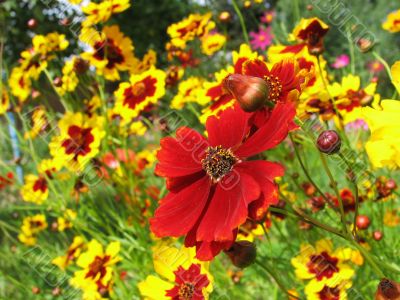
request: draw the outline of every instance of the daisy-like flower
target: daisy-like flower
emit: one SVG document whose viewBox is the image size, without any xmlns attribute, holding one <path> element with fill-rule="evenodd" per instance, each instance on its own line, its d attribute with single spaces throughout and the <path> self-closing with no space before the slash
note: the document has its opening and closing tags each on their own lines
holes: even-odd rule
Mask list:
<svg viewBox="0 0 400 300">
<path fill-rule="evenodd" d="M 302 244 L 299 256 L 292 258 L 291 262 L 295 269 L 295 274 L 299 279 L 310 280 L 306 287 L 313 291 L 322 291 L 325 287 L 335 289 L 339 282 L 348 281 L 354 276 L 354 269 L 345 261 L 350 261 L 359 265 L 363 263 L 362 255 L 357 250 L 353 250 L 349 248 L 339 248 L 334 251 L 332 242 L 328 239 L 318 240 L 315 246 Z"/>
<path fill-rule="evenodd" d="M 91 240 L 87 246 L 87 251 L 80 254 L 76 262 L 77 266 L 81 268 L 81 270 L 76 271 L 73 278 L 71 278 L 70 283 L 73 286 L 83 290 L 83 299 L 102 299 L 102 296 L 107 294 L 111 291 L 114 273 L 113 270 L 113 266 L 118 263 L 121 259 L 118 255 L 120 248 L 120 242 L 111 242 L 106 248 L 104 252 L 103 247 L 97 240 Z"/>
<path fill-rule="evenodd" d="M 49 145 L 51 155 L 53 156 L 55 163 L 64 166 L 73 171 L 82 172 L 84 167 L 98 154 L 101 140 L 105 134 L 103 127 L 103 118 L 95 115 L 89 117 L 80 113 L 75 113 L 67 112 L 64 116 L 58 123 L 60 133 L 56 136 L 54 136 Z"/>
<path fill-rule="evenodd" d="M 307 300 L 347 300 L 348 296 L 346 290 L 348 290 L 352 285 L 351 281 L 342 281 L 332 286 L 325 285 L 321 287 L 319 287 L 309 284 L 305 287 L 305 292 L 307 296 Z"/>
<path fill-rule="evenodd" d="M 383 100 L 381 103 L 381 108 L 374 109 L 370 107 L 362 108 L 362 114 L 363 118 L 367 123 L 371 131 L 371 135 L 365 147 L 370 160 L 373 166 L 377 168 L 381 168 L 386 166 L 390 168 L 400 168 L 400 145 L 398 142 L 400 135 L 398 129 L 400 125 L 400 101 L 394 100 Z"/>
<path fill-rule="evenodd" d="M 283 175 L 284 169 L 279 163 L 246 159 L 278 145 L 286 136 L 292 125 L 295 112 L 293 104 L 278 104 L 267 122 L 252 135 L 249 135 L 252 123 L 249 119 L 254 115 L 243 112 L 238 106 L 221 112 L 220 118 L 213 116 L 208 119 L 206 125 L 208 140 L 197 132 L 185 126 L 177 130 L 176 138 L 168 137 L 161 140 L 161 150 L 156 154 L 159 161 L 155 169 L 156 174 L 166 178 L 169 194 L 163 199 L 150 222 L 152 232 L 159 237 L 173 236 L 172 237 L 186 236 L 185 243 L 187 247 L 196 246 L 197 257 L 202 260 L 210 260 L 223 249 L 228 249 L 235 240 L 238 227 L 246 221 L 247 217 L 258 219 L 264 215 L 269 205 L 277 203 L 277 187 L 274 182 L 274 178 Z"/>
<path fill-rule="evenodd" d="M 0 105 L 0 115 L 2 115 L 8 111 L 10 105 L 9 96 L 7 91 L 3 85 L 1 96 Z"/>
<path fill-rule="evenodd" d="M 46 110 L 44 106 L 39 106 L 34 109 L 34 110 L 31 117 L 31 122 L 30 129 L 24 133 L 24 138 L 27 139 L 34 139 L 40 134 L 44 132 L 47 128 L 49 124 L 48 121 L 46 114 Z"/>
<path fill-rule="evenodd" d="M 25 183 L 21 190 L 21 195 L 24 201 L 31 202 L 38 204 L 42 204 L 48 197 L 49 193 L 47 179 L 43 176 L 37 176 L 32 174 L 28 174 L 30 175 L 25 176 Z"/>
<path fill-rule="evenodd" d="M 348 55 L 344 54 L 337 56 L 335 60 L 335 61 L 331 66 L 336 69 L 340 69 L 346 67 L 350 62 L 350 57 Z"/>
<path fill-rule="evenodd" d="M 178 92 L 172 100 L 170 106 L 174 109 L 182 109 L 186 103 L 191 102 L 196 102 L 202 105 L 207 104 L 203 102 L 205 98 L 199 98 L 197 93 L 199 93 L 203 83 L 201 78 L 192 76 L 185 80 L 179 83 Z"/>
<path fill-rule="evenodd" d="M 253 49 L 259 49 L 263 51 L 270 45 L 272 44 L 272 40 L 271 27 L 260 27 L 258 32 L 250 32 L 249 34 L 251 38 L 251 39 L 250 43 Z"/>
<path fill-rule="evenodd" d="M 206 35 L 201 38 L 201 45 L 202 53 L 206 54 L 206 55 L 210 56 L 212 55 L 223 47 L 226 42 L 226 38 L 224 35 L 217 33 L 211 33 Z"/>
<path fill-rule="evenodd" d="M 157 53 L 153 50 L 151 49 L 150 48 L 144 56 L 142 60 L 135 58 L 135 63 L 132 67 L 130 71 L 131 74 L 139 74 L 144 72 L 150 69 L 151 68 L 156 66 L 157 60 Z"/>
<path fill-rule="evenodd" d="M 75 236 L 72 243 L 69 247 L 67 251 L 64 255 L 57 257 L 52 260 L 52 263 L 57 266 L 61 269 L 63 270 L 73 263 L 74 260 L 79 257 L 81 252 L 84 248 L 85 246 L 84 239 L 79 236 Z"/>
<path fill-rule="evenodd" d="M 127 122 L 138 116 L 146 108 L 150 105 L 156 103 L 158 99 L 164 96 L 165 92 L 165 81 L 166 75 L 164 71 L 152 68 L 147 71 L 137 75 L 132 75 L 129 82 L 124 82 L 120 84 L 118 89 L 114 92 L 116 100 L 114 112 L 122 116 L 123 119 Z"/>
<path fill-rule="evenodd" d="M 61 232 L 71 228 L 73 227 L 73 222 L 76 218 L 77 214 L 77 212 L 71 209 L 66 209 L 66 210 L 63 215 L 57 218 L 57 230 Z"/>
<path fill-rule="evenodd" d="M 25 102 L 31 93 L 32 81 L 30 77 L 24 72 L 23 68 L 18 66 L 13 68 L 10 75 L 9 80 L 10 91 L 12 95 L 16 97 L 20 102 Z"/>
<path fill-rule="evenodd" d="M 307 45 L 310 54 L 320 54 L 323 50 L 323 38 L 328 31 L 329 30 L 329 26 L 319 19 L 314 17 L 307 19 L 302 18 L 297 26 L 294 28 L 290 38 L 293 40 L 296 40 L 303 43 Z"/>
<path fill-rule="evenodd" d="M 393 33 L 400 32 L 400 9 L 390 13 L 387 17 L 387 20 L 382 24 L 382 28 L 388 31 Z"/>
<path fill-rule="evenodd" d="M 75 59 L 74 59 L 67 61 L 62 69 L 61 85 L 60 87 L 56 87 L 57 91 L 60 95 L 63 95 L 68 92 L 73 92 L 79 84 L 79 80 L 77 75 L 74 69 L 75 63 Z"/>
<path fill-rule="evenodd" d="M 202 37 L 215 27 L 215 23 L 211 20 L 212 14 L 208 13 L 203 15 L 197 14 L 192 14 L 188 16 L 188 17 L 177 23 L 172 24 L 167 28 L 167 32 L 171 39 L 171 43 L 176 47 L 183 49 L 186 47 L 186 43 L 198 37 Z"/>
<path fill-rule="evenodd" d="M 161 244 L 154 247 L 153 252 L 154 269 L 159 276 L 150 275 L 143 281 L 137 285 L 142 296 L 149 300 L 187 299 L 196 300 L 208 299 L 208 295 L 213 291 L 212 282 L 213 280 L 208 271 L 209 264 L 199 261 L 195 257 L 195 250 L 187 248 L 176 249 L 173 245 Z"/>
<path fill-rule="evenodd" d="M 23 220 L 23 223 L 21 227 L 21 232 L 18 236 L 18 239 L 23 243 L 28 246 L 32 246 L 36 244 L 37 240 L 37 236 L 41 231 L 45 230 L 48 226 L 45 215 L 41 214 L 37 214 L 37 215 L 25 217 Z"/>
<path fill-rule="evenodd" d="M 104 0 L 99 3 L 91 2 L 87 5 L 82 8 L 82 12 L 87 16 L 86 20 L 82 22 L 82 26 L 86 27 L 91 26 L 108 21 L 113 14 L 120 13 L 124 11 L 130 7 L 130 0 Z"/>
<path fill-rule="evenodd" d="M 81 54 L 82 58 L 88 60 L 96 69 L 97 74 L 102 75 L 108 80 L 114 81 L 120 79 L 119 71 L 127 71 L 135 64 L 133 52 L 134 48 L 131 40 L 123 35 L 117 25 L 105 26 L 101 32 L 98 32 L 92 28 L 84 28 L 80 36 L 80 40 L 84 43 L 89 44 L 93 50 Z"/>
</svg>

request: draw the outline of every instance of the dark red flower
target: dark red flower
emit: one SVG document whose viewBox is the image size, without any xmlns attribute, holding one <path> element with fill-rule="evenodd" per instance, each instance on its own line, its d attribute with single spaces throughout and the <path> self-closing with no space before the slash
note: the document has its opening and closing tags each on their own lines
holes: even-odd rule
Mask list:
<svg viewBox="0 0 400 300">
<path fill-rule="evenodd" d="M 185 243 L 187 247 L 196 246 L 197 257 L 202 260 L 210 260 L 222 250 L 230 247 L 236 238 L 237 228 L 249 218 L 258 219 L 264 216 L 270 204 L 277 204 L 277 188 L 273 178 L 283 175 L 284 169 L 280 164 L 266 161 L 247 159 L 279 144 L 293 127 L 293 120 L 295 113 L 294 105 L 279 103 L 275 108 L 264 125 L 254 132 L 250 132 L 252 125 L 251 121 L 254 114 L 244 112 L 237 106 L 223 111 L 219 117 L 212 116 L 206 121 L 207 139 L 190 128 L 182 127 L 177 130 L 176 138 L 168 137 L 161 140 L 161 149 L 157 155 L 159 161 L 154 173 L 167 179 L 168 195 L 160 201 L 160 205 L 150 222 L 152 231 L 159 237 L 174 236 L 172 237 L 186 236 Z"/>
</svg>

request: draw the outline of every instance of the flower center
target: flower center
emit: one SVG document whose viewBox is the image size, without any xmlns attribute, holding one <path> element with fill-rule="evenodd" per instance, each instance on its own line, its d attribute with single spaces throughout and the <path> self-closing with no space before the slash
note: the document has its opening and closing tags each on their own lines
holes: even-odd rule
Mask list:
<svg viewBox="0 0 400 300">
<path fill-rule="evenodd" d="M 268 85 L 269 89 L 269 100 L 276 103 L 279 99 L 281 95 L 282 91 L 282 84 L 280 80 L 277 76 L 269 75 L 268 75 L 264 77 L 264 78 Z"/>
<path fill-rule="evenodd" d="M 338 272 L 339 270 L 337 266 L 338 260 L 336 257 L 331 257 L 331 256 L 325 251 L 319 254 L 310 256 L 310 259 L 307 265 L 309 272 L 315 274 L 318 281 L 326 277 L 326 278 L 330 278 L 332 277 L 334 273 Z"/>
<path fill-rule="evenodd" d="M 139 82 L 135 83 L 132 87 L 132 94 L 137 97 L 141 96 L 145 91 L 146 86 L 145 85 L 143 82 Z"/>
<path fill-rule="evenodd" d="M 94 46 L 95 50 L 96 50 L 94 56 L 97 60 L 103 60 L 107 59 L 108 61 L 106 68 L 110 69 L 114 68 L 116 64 L 122 64 L 124 61 L 124 57 L 121 49 L 116 45 L 112 39 L 108 39 L 106 40 L 101 42 L 97 42 Z"/>
<path fill-rule="evenodd" d="M 228 173 L 232 170 L 233 166 L 239 160 L 235 156 L 230 149 L 225 149 L 220 146 L 215 147 L 208 147 L 206 150 L 206 156 L 201 162 L 203 168 L 213 181 L 214 183 L 218 182 Z"/>
<path fill-rule="evenodd" d="M 193 295 L 194 295 L 195 287 L 192 283 L 186 282 L 182 284 L 179 289 L 179 299 L 182 300 L 188 300 L 192 299 Z"/>
<path fill-rule="evenodd" d="M 331 288 L 327 286 L 326 286 L 317 294 L 319 295 L 319 299 L 324 300 L 339 300 L 340 294 L 340 289 L 336 287 L 333 287 Z"/>
<path fill-rule="evenodd" d="M 63 141 L 62 145 L 65 149 L 66 154 L 74 154 L 74 159 L 77 159 L 78 156 L 81 155 L 83 156 L 87 154 L 91 151 L 90 146 L 94 140 L 94 136 L 92 134 L 92 128 L 82 128 L 73 124 L 68 130 L 69 138 Z"/>
<path fill-rule="evenodd" d="M 103 257 L 96 256 L 94 260 L 89 266 L 89 270 L 86 275 L 85 278 L 89 278 L 89 277 L 93 278 L 98 274 L 100 274 L 100 278 L 103 278 L 106 273 L 106 268 L 105 264 L 110 260 L 110 256 L 107 255 Z"/>
</svg>

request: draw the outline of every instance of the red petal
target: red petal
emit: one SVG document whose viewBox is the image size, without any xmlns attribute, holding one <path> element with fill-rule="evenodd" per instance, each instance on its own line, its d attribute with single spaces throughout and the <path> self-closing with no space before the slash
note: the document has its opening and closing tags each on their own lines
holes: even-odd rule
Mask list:
<svg viewBox="0 0 400 300">
<path fill-rule="evenodd" d="M 227 109 L 221 113 L 219 118 L 215 116 L 212 116 L 207 119 L 206 126 L 209 141 L 211 146 L 221 146 L 226 149 L 235 147 L 241 144 L 241 143 L 249 131 L 248 119 L 250 118 L 251 114 L 244 112 L 240 107 L 236 106 L 232 108 Z"/>
<path fill-rule="evenodd" d="M 256 181 L 250 176 L 244 173 L 243 174 L 238 172 L 234 169 L 231 173 L 237 172 L 237 180 L 232 180 L 229 185 L 223 181 L 218 184 L 215 192 L 205 213 L 200 222 L 197 230 L 196 239 L 198 241 L 233 241 L 233 236 L 232 231 L 245 222 L 248 215 L 248 205 L 259 197 L 260 193 L 260 187 Z"/>
<path fill-rule="evenodd" d="M 285 139 L 289 130 L 292 126 L 293 119 L 296 113 L 295 106 L 291 103 L 278 103 L 272 112 L 268 121 L 254 133 L 251 137 L 246 140 L 235 153 L 239 157 L 249 157 L 274 147 Z"/>
<path fill-rule="evenodd" d="M 177 237 L 188 233 L 196 223 L 202 212 L 207 202 L 211 186 L 209 177 L 206 176 L 177 193 L 170 192 L 165 198 L 160 201 L 160 205 L 156 211 L 154 217 L 150 221 L 151 230 L 156 236 L 161 237 L 170 236 Z"/>
<path fill-rule="evenodd" d="M 168 190 L 176 193 L 183 189 L 184 188 L 192 184 L 199 179 L 205 175 L 205 173 L 202 169 L 202 171 L 189 175 L 180 177 L 167 178 L 166 183 L 167 188 Z"/>
<path fill-rule="evenodd" d="M 198 172 L 202 170 L 201 160 L 204 156 L 205 150 L 208 146 L 207 142 L 204 137 L 197 132 L 187 127 L 182 127 L 177 130 L 176 138 L 168 137 L 164 138 L 160 141 L 161 149 L 157 152 L 157 157 L 159 161 L 155 169 L 156 174 L 163 177 L 179 177 Z"/>
<path fill-rule="evenodd" d="M 270 73 L 266 64 L 266 63 L 258 59 L 251 59 L 253 60 L 248 60 L 244 63 L 243 68 L 243 75 L 247 75 L 252 76 L 263 78 L 268 75 L 270 74 Z"/>
</svg>

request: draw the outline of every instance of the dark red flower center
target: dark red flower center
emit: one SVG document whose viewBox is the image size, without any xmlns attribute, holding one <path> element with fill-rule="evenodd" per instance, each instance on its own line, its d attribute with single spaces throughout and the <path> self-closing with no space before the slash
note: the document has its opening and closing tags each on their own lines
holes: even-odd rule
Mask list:
<svg viewBox="0 0 400 300">
<path fill-rule="evenodd" d="M 326 286 L 318 293 L 319 299 L 324 300 L 339 300 L 340 298 L 340 289 L 337 287 L 333 287 L 333 288 Z"/>
<path fill-rule="evenodd" d="M 43 226 L 43 223 L 40 221 L 31 221 L 30 223 L 30 227 L 33 228 L 39 228 Z"/>
<path fill-rule="evenodd" d="M 276 103 L 279 99 L 282 93 L 282 89 L 283 87 L 279 77 L 271 75 L 268 75 L 264 77 L 264 78 L 268 85 L 269 89 L 269 100 Z"/>
<path fill-rule="evenodd" d="M 332 257 L 325 251 L 317 255 L 314 255 L 310 256 L 310 259 L 307 265 L 309 272 L 315 274 L 318 281 L 324 278 L 330 278 L 332 277 L 334 273 L 338 272 L 339 270 L 337 266 L 338 260 L 336 257 Z"/>
<path fill-rule="evenodd" d="M 123 105 L 127 105 L 132 110 L 140 103 L 148 97 L 153 97 L 156 91 L 156 87 L 157 79 L 148 76 L 139 82 L 137 82 L 130 87 L 124 90 L 124 95 L 125 99 L 124 100 Z"/>
<path fill-rule="evenodd" d="M 99 60 L 102 60 L 107 59 L 108 61 L 106 68 L 110 69 L 114 68 L 116 64 L 120 64 L 124 62 L 124 57 L 122 53 L 122 49 L 117 46 L 112 39 L 105 39 L 107 40 L 95 43 L 94 47 L 95 51 L 94 57 Z"/>
<path fill-rule="evenodd" d="M 106 268 L 105 264 L 110 260 L 110 256 L 107 255 L 103 257 L 96 256 L 92 263 L 89 266 L 89 271 L 86 275 L 85 278 L 89 278 L 89 277 L 93 278 L 96 277 L 97 274 L 100 274 L 100 278 L 102 278 L 105 276 L 106 272 Z"/>
<path fill-rule="evenodd" d="M 75 161 L 79 155 L 83 156 L 87 154 L 91 151 L 90 146 L 94 139 L 91 128 L 82 128 L 78 126 L 74 125 L 69 127 L 68 132 L 69 138 L 63 141 L 62 145 L 65 149 L 66 154 L 74 154 Z"/>
<path fill-rule="evenodd" d="M 189 300 L 192 299 L 193 296 L 195 291 L 195 287 L 192 283 L 188 282 L 186 282 L 180 285 L 178 295 L 179 293 L 179 299 L 185 300 Z"/>
<path fill-rule="evenodd" d="M 35 192 L 39 190 L 43 193 L 47 190 L 47 183 L 45 178 L 41 177 L 36 180 L 33 186 L 33 191 Z"/>
<path fill-rule="evenodd" d="M 213 181 L 215 183 L 220 181 L 225 175 L 231 171 L 235 163 L 238 162 L 238 158 L 234 155 L 230 149 L 225 149 L 220 146 L 215 147 L 208 147 L 206 150 L 206 157 L 201 161 L 203 168 Z"/>
</svg>

